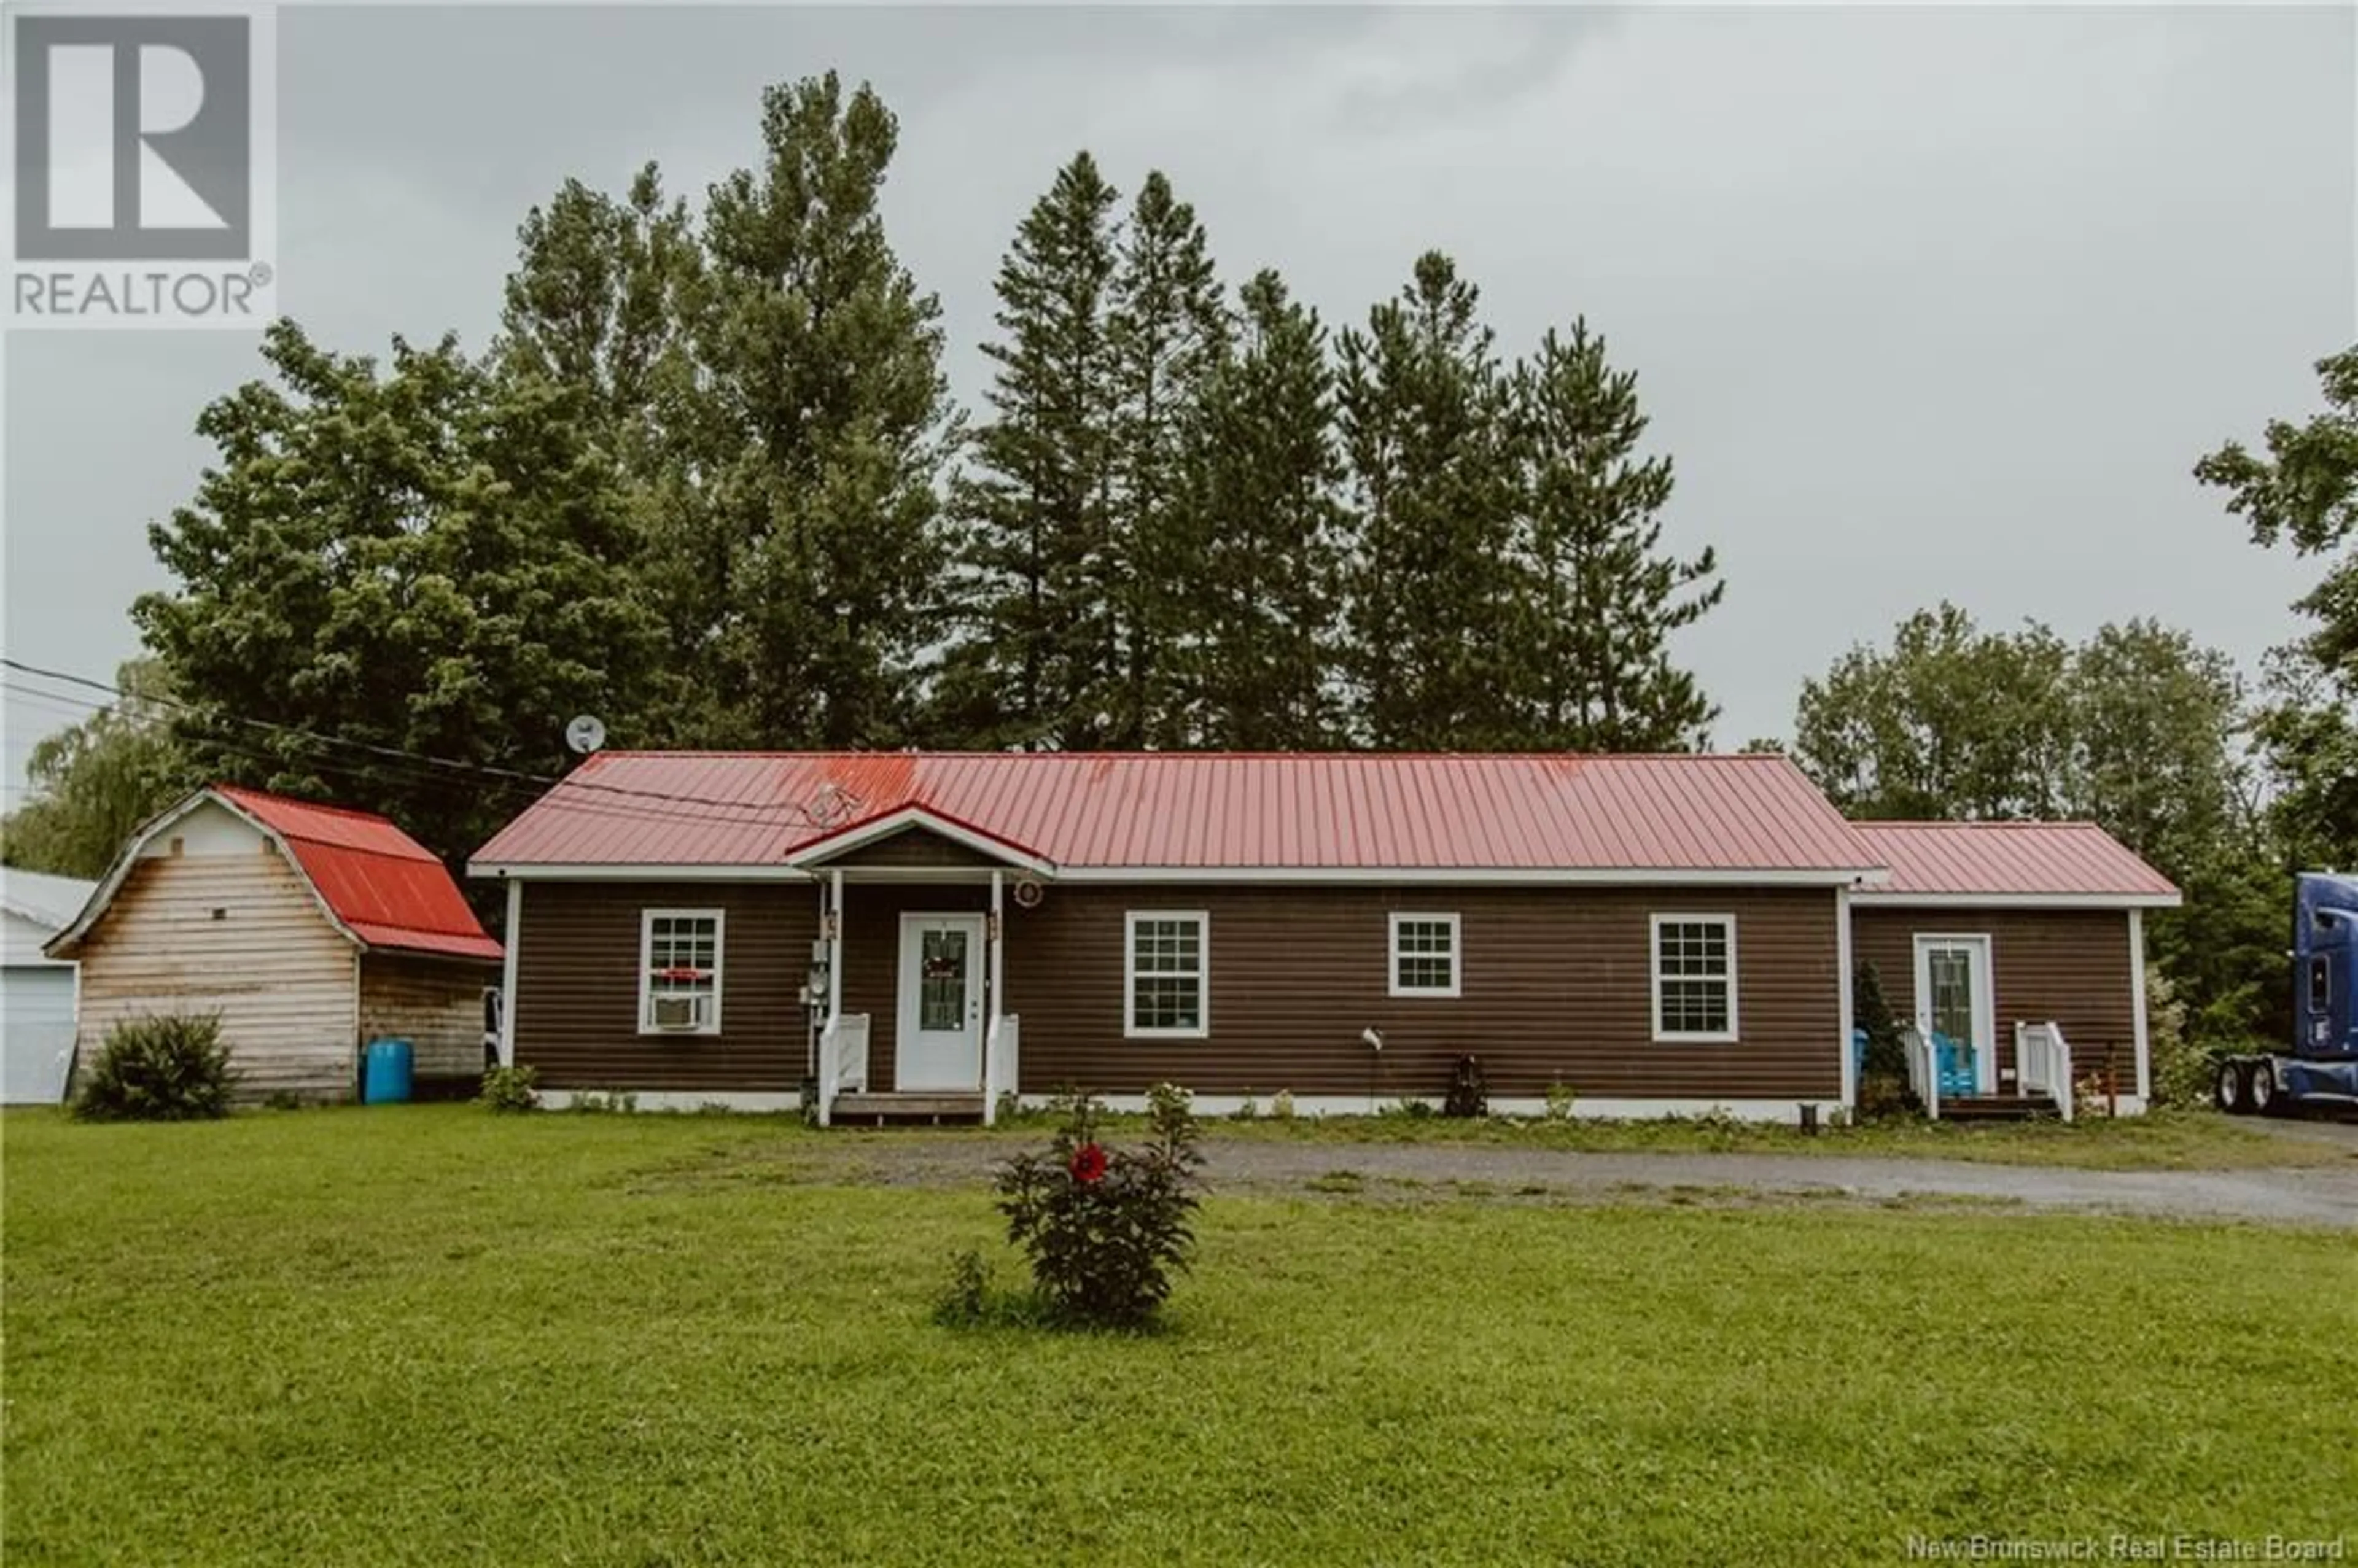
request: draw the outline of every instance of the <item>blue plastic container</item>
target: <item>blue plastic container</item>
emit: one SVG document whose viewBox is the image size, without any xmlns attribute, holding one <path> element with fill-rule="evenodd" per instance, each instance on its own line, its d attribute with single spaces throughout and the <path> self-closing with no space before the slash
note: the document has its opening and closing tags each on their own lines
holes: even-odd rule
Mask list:
<svg viewBox="0 0 2358 1568">
<path fill-rule="evenodd" d="M 368 1043 L 363 1055 L 362 1102 L 368 1104 L 408 1102 L 412 1096 L 414 1050 L 411 1040 L 382 1037 Z"/>
</svg>

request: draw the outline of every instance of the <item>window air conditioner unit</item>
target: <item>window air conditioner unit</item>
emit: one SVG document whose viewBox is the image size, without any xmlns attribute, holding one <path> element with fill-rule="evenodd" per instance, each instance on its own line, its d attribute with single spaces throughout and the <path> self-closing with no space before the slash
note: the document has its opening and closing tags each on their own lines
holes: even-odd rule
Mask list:
<svg viewBox="0 0 2358 1568">
<path fill-rule="evenodd" d="M 693 995 L 655 996 L 652 1002 L 653 1020 L 655 1029 L 666 1031 L 693 1031 L 702 1025 L 703 998 Z"/>
</svg>

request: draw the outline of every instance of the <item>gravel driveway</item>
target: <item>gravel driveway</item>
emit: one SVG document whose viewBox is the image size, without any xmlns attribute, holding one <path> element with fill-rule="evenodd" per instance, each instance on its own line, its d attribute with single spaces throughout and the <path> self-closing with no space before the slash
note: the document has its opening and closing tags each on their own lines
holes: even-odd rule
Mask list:
<svg viewBox="0 0 2358 1568">
<path fill-rule="evenodd" d="M 1478 1145 L 1303 1143 L 1219 1139 L 1206 1139 L 1206 1179 L 1215 1192 L 1403 1200 L 1455 1194 L 1544 1201 L 1774 1203 L 1782 1201 L 1931 1202 L 1995 1208 L 2289 1223 L 2358 1228 L 2358 1166 L 2210 1171 L 2098 1171 L 1918 1159 L 1711 1153 L 1593 1152 L 1509 1149 Z M 892 1132 L 835 1144 L 860 1176 L 878 1182 L 957 1185 L 980 1183 L 1006 1150 L 956 1138 Z M 2289 1138 L 2329 1140 L 2358 1152 L 2358 1125 L 2293 1122 L 2274 1130 Z"/>
</svg>

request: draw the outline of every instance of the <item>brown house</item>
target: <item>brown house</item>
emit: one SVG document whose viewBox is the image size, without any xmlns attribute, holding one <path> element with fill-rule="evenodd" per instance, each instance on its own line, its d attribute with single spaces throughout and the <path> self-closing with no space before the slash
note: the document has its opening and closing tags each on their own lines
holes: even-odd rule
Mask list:
<svg viewBox="0 0 2358 1568">
<path fill-rule="evenodd" d="M 1460 1056 L 1480 1059 L 1495 1109 L 1536 1112 L 1562 1085 L 1585 1115 L 1703 1112 L 1781 1119 L 1853 1101 L 1849 951 L 1868 895 L 1890 876 L 1883 849 L 1837 814 L 1789 761 L 1774 756 L 607 753 L 594 757 L 483 848 L 470 871 L 508 885 L 506 1058 L 533 1066 L 554 1093 L 631 1090 L 645 1104 L 789 1108 L 810 1091 L 825 1116 L 934 1110 L 991 1115 L 1004 1094 L 1032 1100 L 1079 1085 L 1123 1101 L 1172 1080 L 1213 1110 L 1285 1091 L 1303 1110 L 1357 1110 L 1408 1097 L 1437 1100 Z M 2117 984 L 2126 946 L 2083 972 L 2091 989 Z"/>
<path fill-rule="evenodd" d="M 218 1013 L 243 1098 L 345 1098 L 354 1094 L 362 1043 L 380 1036 L 410 1039 L 418 1079 L 476 1082 L 482 1072 L 486 989 L 497 982 L 501 955 L 439 860 L 384 817 L 220 785 L 197 792 L 139 828 L 75 921 L 47 944 L 49 956 L 81 964 L 77 1059 L 90 1061 L 114 1023 L 138 1014 Z"/>
</svg>

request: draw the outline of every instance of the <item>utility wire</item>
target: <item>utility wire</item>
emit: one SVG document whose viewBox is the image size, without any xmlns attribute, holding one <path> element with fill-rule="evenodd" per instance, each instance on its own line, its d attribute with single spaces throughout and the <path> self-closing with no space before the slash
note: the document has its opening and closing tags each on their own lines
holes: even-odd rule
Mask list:
<svg viewBox="0 0 2358 1568">
<path fill-rule="evenodd" d="M 562 788 L 568 797 L 580 792 L 664 806 L 704 807 L 729 816 L 696 816 L 679 812 L 592 813 L 618 816 L 669 814 L 676 819 L 744 827 L 826 827 L 806 807 L 787 803 L 767 804 L 601 783 L 571 775 L 549 775 L 462 760 L 432 756 L 238 714 L 212 713 L 168 695 L 130 692 L 107 682 L 0 655 L 0 668 L 99 692 L 119 700 L 153 703 L 203 724 L 233 723 L 318 746 L 343 748 L 410 769 L 441 769 L 450 775 L 438 782 L 453 784 L 471 781 L 543 794 Z M 19 686 L 9 688 L 24 696 L 49 697 L 53 702 L 78 702 L 94 712 L 114 705 Z M 564 803 L 569 810 L 581 811 L 591 804 L 568 797 Z M 248 753 L 267 760 L 281 760 L 266 753 Z"/>
</svg>

